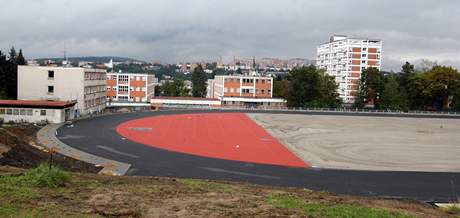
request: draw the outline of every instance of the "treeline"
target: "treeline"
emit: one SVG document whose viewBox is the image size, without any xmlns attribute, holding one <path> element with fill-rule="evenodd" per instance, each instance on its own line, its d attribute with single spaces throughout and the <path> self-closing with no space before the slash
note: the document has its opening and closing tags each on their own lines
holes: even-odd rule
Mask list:
<svg viewBox="0 0 460 218">
<path fill-rule="evenodd" d="M 8 55 L 7 55 L 0 51 L 0 99 L 17 99 L 17 65 L 26 65 L 26 60 L 23 55 L 22 49 L 19 50 L 18 54 L 13 46 Z"/>
<path fill-rule="evenodd" d="M 392 73 L 380 71 L 376 68 L 370 68 L 363 70 L 359 83 L 359 87 L 356 100 L 353 107 L 358 108 L 366 108 L 400 110 L 460 110 L 460 74 L 455 68 L 433 64 L 429 67 L 425 67 L 420 70 L 416 70 L 414 66 L 407 61 L 402 67 L 401 71 L 397 73 Z M 294 69 L 285 77 L 277 77 L 274 82 L 273 93 L 275 97 L 281 97 L 286 99 L 288 107 L 318 107 L 331 108 L 342 107 L 343 105 L 336 90 L 338 86 L 335 82 L 334 77 L 327 75 L 324 71 L 313 66 Z"/>
<path fill-rule="evenodd" d="M 369 105 L 377 109 L 408 110 L 434 110 L 439 111 L 456 110 L 460 110 L 460 73 L 455 69 L 451 67 L 436 65 L 419 70 L 415 70 L 414 66 L 407 61 L 399 73 L 384 73 L 375 68 L 369 68 L 363 71 L 360 82 L 358 95 L 355 106 L 359 108 L 365 107 Z"/>
</svg>

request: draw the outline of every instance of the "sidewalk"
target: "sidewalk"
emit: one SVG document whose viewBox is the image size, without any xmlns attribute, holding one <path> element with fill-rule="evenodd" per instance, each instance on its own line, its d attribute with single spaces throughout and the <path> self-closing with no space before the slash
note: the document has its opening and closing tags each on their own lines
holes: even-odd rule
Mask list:
<svg viewBox="0 0 460 218">
<path fill-rule="evenodd" d="M 67 145 L 62 142 L 56 137 L 56 130 L 64 124 L 50 124 L 40 129 L 37 135 L 38 143 L 48 149 L 54 149 L 58 153 L 82 161 L 93 164 L 97 166 L 101 166 L 104 168 L 98 174 L 111 175 L 123 175 L 127 172 L 131 165 L 129 164 L 111 160 L 101 157 L 97 156 L 78 150 Z"/>
</svg>

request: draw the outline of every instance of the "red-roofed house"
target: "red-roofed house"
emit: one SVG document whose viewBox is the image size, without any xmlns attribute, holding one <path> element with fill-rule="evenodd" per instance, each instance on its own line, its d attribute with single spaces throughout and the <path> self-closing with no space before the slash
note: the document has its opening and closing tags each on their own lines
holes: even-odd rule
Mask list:
<svg viewBox="0 0 460 218">
<path fill-rule="evenodd" d="M 68 102 L 62 101 L 31 100 L 30 100 L 0 100 L 0 119 L 6 122 L 23 122 L 36 123 L 40 122 L 57 123 L 61 123 L 74 118 L 74 107 L 77 102 L 75 101 Z"/>
</svg>

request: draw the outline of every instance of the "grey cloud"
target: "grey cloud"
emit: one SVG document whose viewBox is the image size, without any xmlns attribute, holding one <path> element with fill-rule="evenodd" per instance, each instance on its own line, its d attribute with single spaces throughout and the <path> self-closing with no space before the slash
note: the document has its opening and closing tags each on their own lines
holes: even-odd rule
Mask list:
<svg viewBox="0 0 460 218">
<path fill-rule="evenodd" d="M 211 0 L 167 0 L 159 1 L 136 0 L 132 1 L 112 0 L 91 1 L 87 0 L 14 0 L 0 0 L 0 21 L 0 49 L 5 50 L 13 45 L 23 48 L 28 57 L 61 56 L 65 44 L 70 55 L 105 55 L 128 56 L 148 60 L 160 60 L 170 62 L 183 61 L 214 60 L 221 56 L 253 56 L 294 57 L 314 58 L 317 45 L 327 40 L 330 34 L 337 33 L 359 36 L 377 37 L 384 40 L 384 68 L 398 70 L 400 65 L 406 60 L 413 61 L 424 58 L 434 59 L 438 62 L 460 66 L 460 27 L 460 2 L 448 0 L 378 0 L 373 1 L 359 0 L 344 1 L 340 0 Z"/>
</svg>

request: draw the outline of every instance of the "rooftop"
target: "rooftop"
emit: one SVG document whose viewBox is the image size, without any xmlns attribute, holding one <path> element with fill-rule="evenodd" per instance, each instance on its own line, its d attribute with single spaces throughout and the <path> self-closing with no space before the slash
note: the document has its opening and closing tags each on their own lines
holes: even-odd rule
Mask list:
<svg viewBox="0 0 460 218">
<path fill-rule="evenodd" d="M 37 100 L 0 100 L 0 106 L 7 107 L 14 107 L 35 108 L 65 108 L 73 106 L 78 102 L 74 101 L 57 101 Z"/>
<path fill-rule="evenodd" d="M 219 99 L 215 98 L 209 98 L 193 97 L 177 97 L 161 96 L 156 96 L 158 97 L 154 97 L 150 99 L 165 99 L 169 100 L 167 99 L 174 100 L 207 100 L 220 101 Z"/>
</svg>

